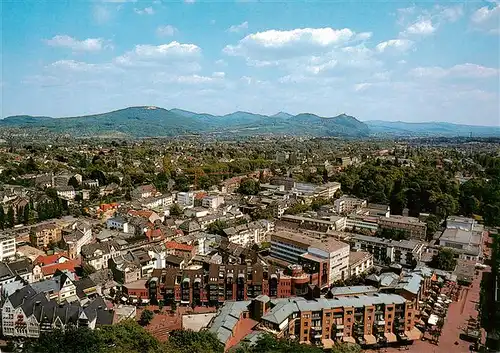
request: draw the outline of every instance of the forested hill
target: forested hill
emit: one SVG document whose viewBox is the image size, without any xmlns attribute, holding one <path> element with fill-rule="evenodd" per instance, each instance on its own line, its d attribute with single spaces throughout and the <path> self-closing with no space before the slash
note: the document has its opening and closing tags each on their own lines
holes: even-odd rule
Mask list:
<svg viewBox="0 0 500 353">
<path fill-rule="evenodd" d="M 196 134 L 210 134 L 226 136 L 248 136 L 268 134 L 276 135 L 348 137 L 355 138 L 373 136 L 391 137 L 396 136 L 444 136 L 448 137 L 463 136 L 500 136 L 500 127 L 488 127 L 461 125 L 445 123 L 420 123 L 388 122 L 376 120 L 363 122 L 352 116 L 342 114 L 331 117 L 323 117 L 309 113 L 294 115 L 282 112 L 270 116 L 240 111 L 221 116 L 199 113 L 178 109 L 169 110 L 157 107 L 131 107 L 101 114 L 74 117 L 54 118 L 45 116 L 41 117 L 23 115 L 6 117 L 0 121 L 0 128 L 22 128 L 29 131 L 41 131 L 58 134 L 66 134 L 76 137 L 157 137 Z"/>
<path fill-rule="evenodd" d="M 262 115 L 245 112 L 237 112 L 222 116 L 195 113 L 177 109 L 168 110 L 156 107 L 133 107 L 106 113 L 86 116 L 58 118 L 25 116 L 13 116 L 0 120 L 0 127 L 12 127 L 36 129 L 43 129 L 55 133 L 63 133 L 75 136 L 116 136 L 149 137 L 173 136 L 186 134 L 219 133 L 230 132 L 235 135 L 246 135 L 269 134 L 353 137 L 364 137 L 369 135 L 369 130 L 367 126 L 352 116 L 342 115 L 331 117 L 321 117 L 311 114 L 301 114 L 294 116 L 282 113 L 271 116 Z"/>
</svg>

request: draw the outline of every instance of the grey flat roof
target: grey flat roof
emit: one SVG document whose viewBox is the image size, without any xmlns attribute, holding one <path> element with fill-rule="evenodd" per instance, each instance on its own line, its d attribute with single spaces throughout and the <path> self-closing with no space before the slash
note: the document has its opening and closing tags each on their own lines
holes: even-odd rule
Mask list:
<svg viewBox="0 0 500 353">
<path fill-rule="evenodd" d="M 446 228 L 443 232 L 439 240 L 454 242 L 466 245 L 477 245 L 481 243 L 481 235 L 472 231 L 469 231 L 457 228 Z"/>
<path fill-rule="evenodd" d="M 275 305 L 262 319 L 272 322 L 276 324 L 280 324 L 294 312 L 309 311 L 320 311 L 324 309 L 328 309 L 344 307 L 359 307 L 370 306 L 380 304 L 404 304 L 407 300 L 400 295 L 385 293 L 378 293 L 371 295 L 365 295 L 342 297 L 335 297 L 332 299 L 328 299 L 306 300 L 303 298 L 277 299 L 272 301 Z"/>
<path fill-rule="evenodd" d="M 330 293 L 334 296 L 350 295 L 367 293 L 370 292 L 376 292 L 379 290 L 375 287 L 371 286 L 365 286 L 361 285 L 359 286 L 337 287 L 330 289 Z"/>
</svg>

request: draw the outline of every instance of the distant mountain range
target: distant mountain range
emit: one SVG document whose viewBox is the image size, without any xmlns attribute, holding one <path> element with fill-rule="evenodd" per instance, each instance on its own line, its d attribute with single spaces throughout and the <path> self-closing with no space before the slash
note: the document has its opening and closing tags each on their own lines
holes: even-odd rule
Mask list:
<svg viewBox="0 0 500 353">
<path fill-rule="evenodd" d="M 349 137 L 356 138 L 374 136 L 467 136 L 471 133 L 475 136 L 500 136 L 500 128 L 462 125 L 446 123 L 414 123 L 375 121 L 362 122 L 354 117 L 344 114 L 333 117 L 322 117 L 308 113 L 293 115 L 283 112 L 269 116 L 240 111 L 221 116 L 192 112 L 179 109 L 166 110 L 160 107 L 132 107 L 106 113 L 86 116 L 57 118 L 28 116 L 11 116 L 0 120 L 0 128 L 22 128 L 67 134 L 76 137 L 158 137 L 194 134 L 220 134 L 237 136 L 271 134 L 277 135 Z"/>
</svg>

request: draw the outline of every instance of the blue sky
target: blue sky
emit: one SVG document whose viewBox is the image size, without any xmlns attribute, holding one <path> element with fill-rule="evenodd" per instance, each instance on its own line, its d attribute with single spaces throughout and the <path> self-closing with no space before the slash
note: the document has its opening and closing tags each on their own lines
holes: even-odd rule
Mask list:
<svg viewBox="0 0 500 353">
<path fill-rule="evenodd" d="M 310 112 L 323 116 L 333 116 L 344 112 L 363 120 L 440 121 L 500 126 L 499 69 L 500 5 L 498 1 L 437 2 L 377 1 L 248 1 L 232 2 L 192 0 L 183 2 L 108 0 L 83 1 L 3 0 L 0 8 L 2 21 L 1 36 L 1 116 L 20 114 L 45 115 L 57 117 L 97 113 L 138 105 L 150 105 L 219 114 L 240 110 L 269 114 L 284 111 L 291 113 Z"/>
</svg>

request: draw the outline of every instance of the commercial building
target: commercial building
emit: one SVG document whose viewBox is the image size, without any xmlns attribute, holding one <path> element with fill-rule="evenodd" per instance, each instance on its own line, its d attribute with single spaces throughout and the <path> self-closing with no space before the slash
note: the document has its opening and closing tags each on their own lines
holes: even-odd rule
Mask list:
<svg viewBox="0 0 500 353">
<path fill-rule="evenodd" d="M 292 223 L 298 225 L 298 228 L 321 232 L 337 231 L 341 231 L 345 228 L 346 224 L 346 218 L 344 217 L 332 216 L 327 219 L 320 219 L 309 217 L 294 215 L 287 215 L 282 215 L 280 221 L 285 222 Z"/>
<path fill-rule="evenodd" d="M 302 298 L 293 298 L 269 300 L 256 308 L 262 310 L 262 313 L 256 313 L 252 315 L 262 315 L 260 321 L 260 327 L 280 337 L 285 337 L 298 340 L 299 342 L 330 347 L 336 342 L 351 342 L 369 346 L 379 343 L 391 343 L 399 341 L 410 341 L 420 339 L 422 333 L 414 326 L 416 312 L 413 302 L 407 300 L 403 297 L 395 294 L 377 293 L 370 295 L 364 295 L 335 297 L 331 299 L 306 300 Z"/>
<path fill-rule="evenodd" d="M 307 286 L 309 282 L 309 276 L 298 276 L 297 287 L 292 282 L 292 276 L 286 275 L 273 266 L 263 266 L 259 264 L 251 265 L 226 265 L 210 264 L 208 270 L 204 270 L 201 265 L 191 266 L 184 269 L 174 268 L 154 269 L 148 282 L 149 298 L 153 303 L 162 300 L 179 303 L 183 305 L 214 305 L 229 300 L 241 301 L 257 297 L 262 294 L 275 298 L 287 298 L 298 288 L 300 292 L 303 285 Z"/>
<path fill-rule="evenodd" d="M 415 262 L 420 260 L 421 256 L 425 249 L 425 243 L 414 240 L 405 240 L 397 241 L 375 237 L 355 234 L 351 238 L 351 244 L 354 250 L 359 251 L 367 251 L 373 255 L 373 259 L 375 263 L 380 264 L 398 263 L 402 265 L 411 266 L 415 264 Z"/>
<path fill-rule="evenodd" d="M 345 196 L 341 196 L 340 198 L 335 200 L 334 202 L 334 206 L 335 210 L 338 214 L 348 213 L 358 208 L 362 207 L 366 207 L 367 203 L 367 201 L 366 200 L 353 197 Z"/>
<path fill-rule="evenodd" d="M 341 279 L 345 279 L 349 277 L 349 244 L 337 240 L 333 238 L 328 238 L 321 240 L 316 239 L 297 233 L 278 231 L 271 234 L 271 245 L 270 256 L 292 263 L 299 263 L 299 258 L 301 264 L 312 263 L 318 264 L 316 268 L 323 273 L 324 264 L 327 264 L 328 285 Z"/>
<path fill-rule="evenodd" d="M 426 234 L 427 227 L 426 223 L 421 221 L 418 218 L 412 217 L 392 215 L 388 217 L 380 217 L 379 222 L 379 227 L 382 229 L 392 229 L 402 231 L 409 235 L 413 239 L 425 240 Z"/>
<path fill-rule="evenodd" d="M 11 258 L 14 258 L 16 254 L 16 245 L 15 236 L 7 233 L 3 233 L 5 234 L 0 234 L 0 262 L 4 262 Z"/>
</svg>

